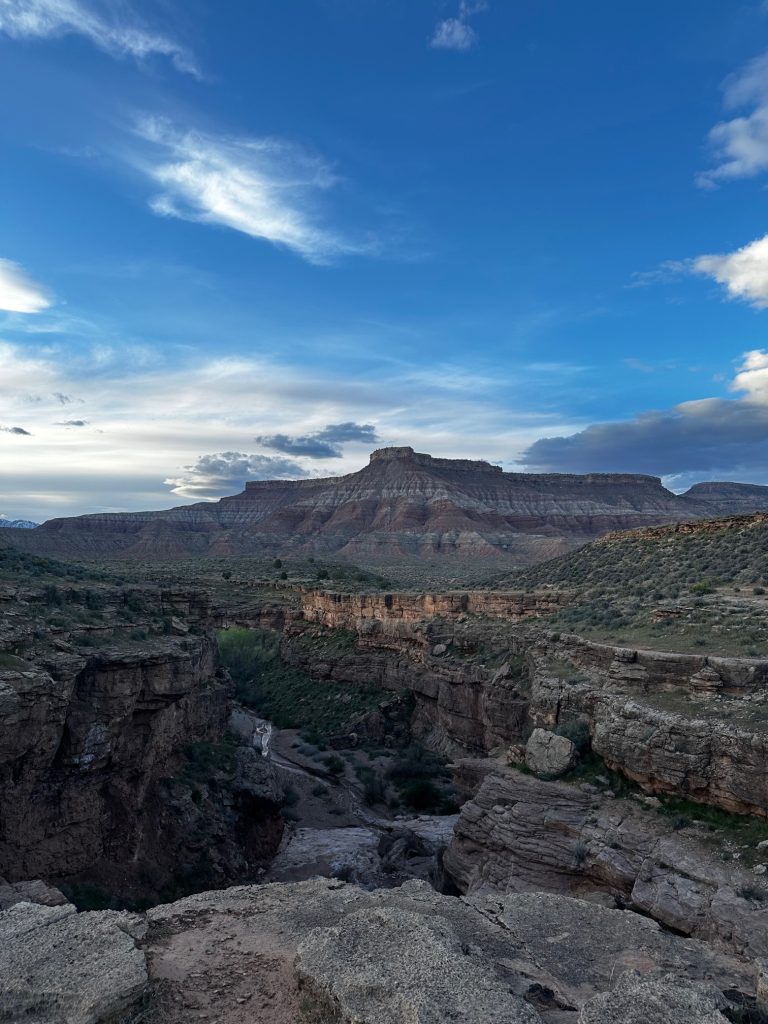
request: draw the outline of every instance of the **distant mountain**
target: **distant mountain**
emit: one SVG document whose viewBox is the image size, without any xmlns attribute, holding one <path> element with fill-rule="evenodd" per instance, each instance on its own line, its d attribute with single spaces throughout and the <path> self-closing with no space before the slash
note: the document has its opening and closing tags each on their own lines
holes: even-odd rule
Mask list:
<svg viewBox="0 0 768 1024">
<path fill-rule="evenodd" d="M 768 510 L 768 487 L 754 484 L 727 482 L 703 482 L 692 486 L 682 497 L 693 502 L 699 507 L 703 505 L 711 507 L 713 515 L 723 516 L 728 515 L 747 515 L 757 511 Z"/>
<path fill-rule="evenodd" d="M 12 520 L 0 518 L 0 528 L 25 529 L 36 529 L 40 524 L 27 520 L 19 519 Z"/>
<path fill-rule="evenodd" d="M 302 552 L 335 555 L 368 562 L 398 558 L 499 558 L 518 565 L 529 565 L 566 552 L 608 532 L 685 521 L 728 513 L 734 500 L 749 506 L 749 510 L 768 509 L 768 487 L 732 484 L 699 485 L 680 497 L 663 487 L 658 477 L 629 474 L 540 474 L 507 473 L 488 462 L 435 458 L 406 447 L 376 450 L 364 470 L 344 476 L 319 479 L 256 481 L 247 483 L 242 494 L 159 512 L 101 514 L 48 521 L 31 533 L 16 530 L 3 539 L 32 552 L 67 557 L 124 557 L 142 559 Z"/>
</svg>

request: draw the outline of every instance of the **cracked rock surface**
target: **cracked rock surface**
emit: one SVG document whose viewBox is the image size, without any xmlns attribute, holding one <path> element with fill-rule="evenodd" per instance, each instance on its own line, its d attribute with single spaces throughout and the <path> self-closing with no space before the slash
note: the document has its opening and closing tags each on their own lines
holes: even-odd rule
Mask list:
<svg viewBox="0 0 768 1024">
<path fill-rule="evenodd" d="M 396 889 L 367 891 L 335 880 L 315 879 L 296 883 L 238 887 L 198 894 L 137 916 L 110 912 L 76 914 L 71 906 L 52 907 L 21 903 L 0 914 L 0 1020 L 38 1024 L 188 1024 L 193 1020 L 233 1024 L 432 1024 L 598 1024 L 724 1024 L 723 1009 L 755 1006 L 758 971 L 753 960 L 668 933 L 644 917 L 552 893 L 484 894 L 461 898 L 439 895 L 424 882 L 411 881 Z"/>
</svg>

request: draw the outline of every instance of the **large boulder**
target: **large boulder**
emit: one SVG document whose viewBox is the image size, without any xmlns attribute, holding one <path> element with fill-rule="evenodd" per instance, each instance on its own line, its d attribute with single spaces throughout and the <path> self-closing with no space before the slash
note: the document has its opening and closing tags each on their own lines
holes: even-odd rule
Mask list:
<svg viewBox="0 0 768 1024">
<path fill-rule="evenodd" d="M 537 727 L 531 734 L 526 745 L 525 763 L 529 770 L 538 776 L 552 778 L 557 777 L 567 772 L 575 765 L 578 758 L 578 750 L 572 741 L 566 737 Z"/>
</svg>

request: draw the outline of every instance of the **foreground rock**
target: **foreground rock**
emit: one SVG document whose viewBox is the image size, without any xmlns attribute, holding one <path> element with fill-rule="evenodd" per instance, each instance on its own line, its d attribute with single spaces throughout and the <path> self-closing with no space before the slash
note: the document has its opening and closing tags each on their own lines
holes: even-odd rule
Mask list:
<svg viewBox="0 0 768 1024">
<path fill-rule="evenodd" d="M 595 787 L 540 780 L 485 761 L 466 761 L 459 764 L 459 776 L 468 788 L 477 788 L 476 796 L 463 806 L 454 836 L 443 861 L 447 870 L 463 893 L 547 891 L 563 893 L 603 893 L 679 932 L 694 935 L 756 957 L 768 957 L 768 885 L 737 861 L 723 860 L 723 847 L 708 834 L 692 829 L 672 830 L 670 821 L 635 801 L 617 799 L 599 793 Z"/>
<path fill-rule="evenodd" d="M 28 1020 L 37 1024 L 85 1024 L 131 1018 L 146 994 L 148 982 L 145 958 L 134 942 L 140 922 L 128 915 L 109 912 L 77 914 L 71 905 L 50 907 L 28 903 L 19 903 L 0 914 L 0 1021 Z"/>
<path fill-rule="evenodd" d="M 40 1024 L 110 1024 L 141 1019 L 142 1024 L 187 1024 L 191 1020 L 215 1020 L 222 1024 L 295 1024 L 296 1020 L 358 1024 L 493 1024 L 725 1024 L 721 1009 L 736 1013 L 755 1009 L 756 976 L 755 962 L 661 930 L 649 919 L 559 895 L 530 893 L 453 898 L 439 895 L 423 882 L 410 882 L 397 889 L 368 891 L 336 881 L 316 880 L 296 883 L 238 887 L 195 895 L 137 916 L 105 912 L 76 915 L 72 908 L 18 904 L 0 915 L 0 1020 L 28 1020 Z"/>
</svg>

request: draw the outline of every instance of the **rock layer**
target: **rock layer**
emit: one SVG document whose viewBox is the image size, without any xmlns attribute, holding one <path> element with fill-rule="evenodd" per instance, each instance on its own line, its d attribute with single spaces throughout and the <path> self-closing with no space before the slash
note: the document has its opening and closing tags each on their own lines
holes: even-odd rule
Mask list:
<svg viewBox="0 0 768 1024">
<path fill-rule="evenodd" d="M 768 898 L 768 887 L 749 870 L 722 859 L 722 849 L 694 830 L 671 831 L 670 821 L 632 801 L 601 796 L 594 787 L 544 781 L 482 761 L 460 762 L 459 777 L 476 795 L 463 806 L 452 841 L 444 857 L 444 865 L 463 893 L 546 891 L 564 893 L 604 892 L 677 932 L 713 941 L 756 957 L 768 956 L 768 915 L 763 904 Z"/>
</svg>

